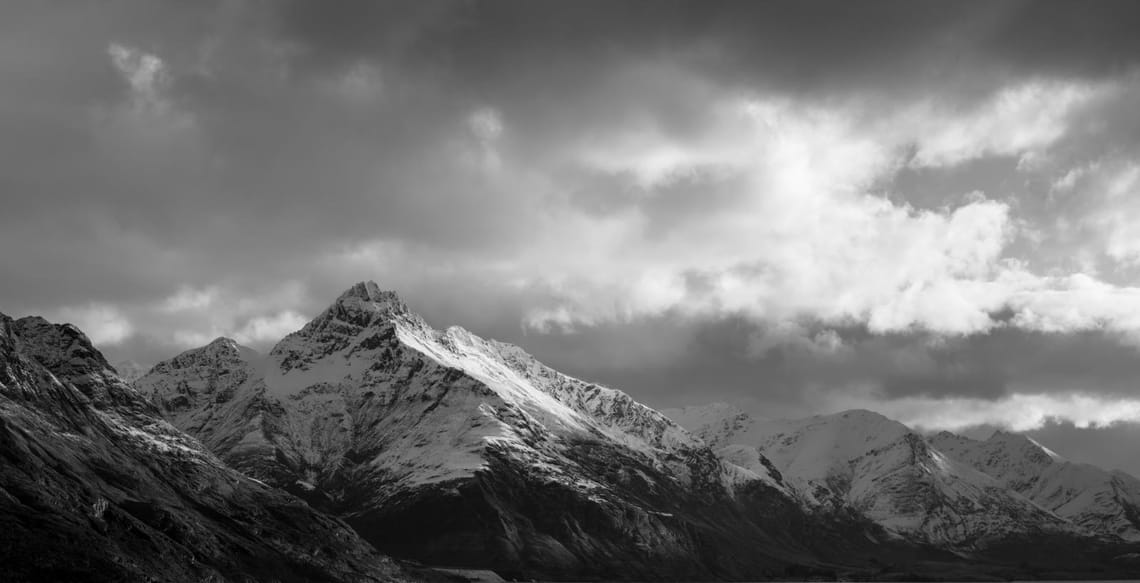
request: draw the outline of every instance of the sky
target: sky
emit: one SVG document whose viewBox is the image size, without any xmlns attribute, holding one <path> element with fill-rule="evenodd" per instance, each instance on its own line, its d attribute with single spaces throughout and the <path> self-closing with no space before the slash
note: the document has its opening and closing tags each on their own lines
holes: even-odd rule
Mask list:
<svg viewBox="0 0 1140 583">
<path fill-rule="evenodd" d="M 112 359 L 151 364 L 225 334 L 262 351 L 316 315 L 355 281 L 370 280 L 394 290 L 436 327 L 461 325 L 481 335 L 515 343 L 568 374 L 610 384 L 657 408 L 731 401 L 765 417 L 799 416 L 859 407 L 876 410 L 920 429 L 973 432 L 996 427 L 1028 432 L 1065 456 L 1140 473 L 1140 50 L 1140 6 L 1133 2 L 996 1 L 746 2 L 728 1 L 418 2 L 46 2 L 17 0 L 0 5 L 0 312 L 74 322 Z"/>
</svg>

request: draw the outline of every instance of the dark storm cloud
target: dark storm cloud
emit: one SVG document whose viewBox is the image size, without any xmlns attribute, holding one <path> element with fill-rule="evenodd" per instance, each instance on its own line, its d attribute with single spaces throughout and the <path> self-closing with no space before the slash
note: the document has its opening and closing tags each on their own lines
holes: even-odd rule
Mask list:
<svg viewBox="0 0 1140 583">
<path fill-rule="evenodd" d="M 421 2 L 412 10 L 399 3 L 359 1 L 339 3 L 333 8 L 302 1 L 289 3 L 279 14 L 280 34 L 305 46 L 310 60 L 323 62 L 381 55 L 438 68 L 482 89 L 515 71 L 540 69 L 570 85 L 577 72 L 587 76 L 595 57 L 666 57 L 705 66 L 710 73 L 750 81 L 769 79 L 774 86 L 818 89 L 846 83 L 871 88 L 907 83 L 958 83 L 980 74 L 1057 75 L 1102 76 L 1122 73 L 1137 63 L 1140 45 L 1132 31 L 1140 19 L 1140 9 L 1126 1 L 1096 2 L 1074 12 L 1070 3 L 1019 1 L 989 2 L 881 1 L 856 3 L 819 1 L 797 2 L 606 2 L 538 3 L 517 1 L 489 3 Z"/>
</svg>

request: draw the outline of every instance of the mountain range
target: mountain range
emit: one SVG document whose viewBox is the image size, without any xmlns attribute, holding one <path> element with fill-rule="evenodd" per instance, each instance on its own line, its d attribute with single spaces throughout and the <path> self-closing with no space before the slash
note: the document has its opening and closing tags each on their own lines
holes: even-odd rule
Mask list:
<svg viewBox="0 0 1140 583">
<path fill-rule="evenodd" d="M 35 316 L 16 320 L 0 314 L 0 568 L 4 581 L 391 581 L 408 580 L 400 567 L 364 542 L 343 522 L 317 511 L 292 496 L 230 468 L 197 441 L 167 423 L 152 404 L 124 383 L 84 334 L 72 325 L 55 325 Z"/>
<path fill-rule="evenodd" d="M 521 349 L 459 328 L 433 329 L 395 294 L 370 282 L 355 284 L 310 322 L 262 354 L 224 337 L 153 366 L 128 386 L 73 326 L 9 325 L 13 349 L 5 353 L 9 367 L 38 371 L 52 388 L 37 410 L 15 397 L 35 383 L 4 376 L 2 427 L 36 427 L 42 410 L 57 411 L 87 388 L 92 395 L 118 395 L 102 407 L 88 394 L 84 407 L 117 415 L 102 447 L 104 458 L 118 452 L 117 439 L 152 444 L 106 466 L 141 464 L 156 470 L 146 475 L 179 495 L 157 495 L 147 481 L 111 480 L 106 494 L 83 491 L 82 472 L 55 474 L 52 489 L 80 492 L 77 504 L 96 504 L 101 497 L 112 511 L 136 500 L 181 517 L 193 511 L 192 524 L 212 524 L 219 536 L 255 539 L 243 529 L 252 528 L 278 537 L 271 550 L 335 580 L 424 576 L 409 563 L 492 570 L 510 579 L 736 580 L 834 575 L 871 578 L 1112 577 L 1140 571 L 1137 479 L 1062 459 L 1021 436 L 1000 434 L 984 442 L 945 433 L 928 436 L 867 410 L 797 420 L 759 420 L 726 404 L 656 412 L 627 394 L 554 371 Z M 269 521 L 254 527 L 196 499 L 199 484 L 228 479 L 262 498 L 248 498 L 242 507 Z M 55 467 L 34 456 L 42 439 L 61 457 L 73 443 L 46 426 L 23 446 L 21 459 L 28 482 Z M 87 363 L 77 375 L 70 356 L 44 356 L 62 344 L 47 330 L 65 330 L 79 341 Z M 49 510 L 29 504 L 0 509 L 7 521 Z M 175 540 L 196 557 L 201 528 Z M 104 423 L 101 412 L 67 420 L 73 426 Z M 193 488 L 168 466 L 193 468 Z M 283 526 L 274 505 L 289 505 L 293 513 Z M 289 528 L 327 529 L 307 540 Z M 83 526 L 85 536 L 98 537 L 98 522 Z M 239 567 L 211 567 L 228 579 Z M 327 551 L 313 552 L 313 540 L 329 541 Z M 0 455 L 20 444 L 4 437 Z"/>
</svg>

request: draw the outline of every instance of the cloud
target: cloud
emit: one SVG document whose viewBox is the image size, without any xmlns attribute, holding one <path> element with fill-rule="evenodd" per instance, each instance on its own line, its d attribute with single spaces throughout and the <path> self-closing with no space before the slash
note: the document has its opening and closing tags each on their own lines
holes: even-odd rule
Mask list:
<svg viewBox="0 0 1140 583">
<path fill-rule="evenodd" d="M 113 345 L 121 343 L 134 333 L 134 328 L 129 320 L 118 308 L 108 305 L 91 304 L 84 306 L 65 307 L 48 313 L 50 318 L 55 321 L 74 324 L 82 330 L 96 345 Z"/>
<path fill-rule="evenodd" d="M 1001 307 L 1003 291 L 995 281 L 1004 245 L 1013 230 L 1007 205 L 978 196 L 955 209 L 919 210 L 867 193 L 870 186 L 900 168 L 905 140 L 881 139 L 875 128 L 861 123 L 858 110 L 799 105 L 776 97 L 721 103 L 703 133 L 683 141 L 640 128 L 616 129 L 616 139 L 597 138 L 610 148 L 589 145 L 580 159 L 588 169 L 607 174 L 627 174 L 647 202 L 601 218 L 578 217 L 572 237 L 582 241 L 572 263 L 546 263 L 546 271 L 567 270 L 558 279 L 545 282 L 567 298 L 560 305 L 532 312 L 532 326 L 586 324 L 662 313 L 671 309 L 691 314 L 745 313 L 765 321 L 812 317 L 832 323 L 865 322 L 881 333 L 915 326 L 952 333 L 974 333 L 993 326 L 988 313 Z M 677 219 L 661 233 L 653 233 L 653 203 L 674 196 L 708 196 L 722 206 Z"/>
<path fill-rule="evenodd" d="M 1102 204 L 1085 218 L 1086 222 L 1103 234 L 1105 253 L 1112 259 L 1118 262 L 1133 264 L 1140 262 L 1140 227 L 1136 224 L 1140 219 L 1140 164 L 1129 162 L 1108 170 L 1098 172 L 1090 187 L 1103 199 Z"/>
<path fill-rule="evenodd" d="M 1042 151 L 1066 135 L 1072 118 L 1099 98 L 1103 99 L 1116 88 L 1110 83 L 1092 85 L 1076 82 L 1053 81 L 1049 82 L 1031 82 L 1004 88 L 988 100 L 968 112 L 959 113 L 934 106 L 922 106 L 914 114 L 914 119 L 900 125 L 916 133 L 915 153 L 910 163 L 916 166 L 948 166 L 987 156 L 1018 156 L 1025 162 L 1041 156 Z"/>
<path fill-rule="evenodd" d="M 373 105 L 382 97 L 384 89 L 383 79 L 378 67 L 365 61 L 361 61 L 353 65 L 330 81 L 328 85 L 328 90 L 347 104 L 363 107 Z"/>
<path fill-rule="evenodd" d="M 233 334 L 234 339 L 240 343 L 245 344 L 261 345 L 275 343 L 291 332 L 298 331 L 309 319 L 297 312 L 286 310 L 273 315 L 252 318 L 243 326 Z"/>
<path fill-rule="evenodd" d="M 192 116 L 176 109 L 168 94 L 171 83 L 171 76 L 164 61 L 155 55 L 117 43 L 111 43 L 107 50 L 110 60 L 130 89 L 127 103 L 121 113 L 132 117 L 139 123 L 163 123 L 171 130 L 185 129 L 193 125 Z"/>
<path fill-rule="evenodd" d="M 917 429 L 933 431 L 940 430 L 956 431 L 986 425 L 1001 427 L 1020 432 L 1041 429 L 1050 423 L 1061 422 L 1071 423 L 1078 428 L 1107 427 L 1120 423 L 1140 423 L 1140 399 L 1128 398 L 1112 398 L 1083 394 L 1030 394 L 1016 393 L 997 400 L 984 399 L 915 397 L 887 401 L 865 400 L 848 396 L 839 396 L 831 399 L 831 405 L 838 410 L 853 408 L 870 408 Z"/>
<path fill-rule="evenodd" d="M 195 289 L 191 287 L 181 287 L 178 292 L 162 301 L 158 309 L 161 312 L 173 313 L 187 311 L 200 311 L 210 308 L 214 303 L 219 293 L 218 288 Z"/>
<path fill-rule="evenodd" d="M 808 412 L 809 395 L 871 386 L 878 400 L 958 398 L 983 403 L 1020 395 L 1067 395 L 1078 389 L 1109 402 L 1130 398 L 1137 373 L 1135 189 L 1127 170 L 1136 157 L 1137 39 L 1133 6 L 1101 1 L 1074 14 L 1060 3 L 941 4 L 894 2 L 855 5 L 670 3 L 647 12 L 639 3 L 474 4 L 426 1 L 408 5 L 369 2 L 176 4 L 0 6 L 0 35 L 9 49 L 0 58 L 0 174 L 5 200 L 0 222 L 0 301 L 10 314 L 105 306 L 109 356 L 152 362 L 226 334 L 265 347 L 361 278 L 396 289 L 435 325 L 461 324 L 485 335 L 518 342 L 562 370 L 613 384 L 654 405 L 753 399 L 764 412 Z"/>
<path fill-rule="evenodd" d="M 162 95 L 169 81 L 164 62 L 156 56 L 113 42 L 108 48 L 108 53 L 113 64 L 130 86 L 132 98 L 136 107 L 147 109 L 165 109 L 170 106 Z"/>
</svg>

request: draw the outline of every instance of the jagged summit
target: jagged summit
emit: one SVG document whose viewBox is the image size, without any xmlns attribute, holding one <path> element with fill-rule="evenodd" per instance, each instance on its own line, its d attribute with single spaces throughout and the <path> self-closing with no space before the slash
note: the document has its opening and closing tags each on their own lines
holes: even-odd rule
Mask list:
<svg viewBox="0 0 1140 583">
<path fill-rule="evenodd" d="M 147 378 L 151 371 L 160 375 L 181 375 L 180 371 L 192 371 L 196 375 L 208 375 L 212 371 L 233 368 L 247 368 L 260 361 L 261 355 L 253 349 L 242 345 L 229 337 L 219 337 L 204 346 L 187 350 L 168 360 L 160 362 L 148 371 L 144 371 L 133 382 L 145 393 L 150 393 L 154 389 L 145 383 L 137 384 Z"/>
<path fill-rule="evenodd" d="M 348 338 L 357 334 L 364 328 L 398 322 L 425 331 L 431 329 L 420 316 L 411 311 L 405 302 L 393 291 L 382 290 L 374 281 L 363 281 L 355 284 L 345 291 L 327 308 L 300 330 L 287 336 L 271 350 L 270 354 L 274 356 L 297 349 L 297 343 L 310 344 L 314 342 L 325 344 L 331 343 L 339 348 Z"/>
<path fill-rule="evenodd" d="M 1114 473 L 1091 465 L 1071 462 L 1026 435 L 999 429 L 987 440 L 975 440 L 951 434 L 933 436 L 929 441 L 938 450 L 992 477 L 1000 483 L 1042 507 L 1075 524 L 1098 534 L 1115 536 L 1128 541 L 1140 541 L 1140 481 L 1124 472 Z"/>
<path fill-rule="evenodd" d="M 0 314 L 0 494 L 0 563 L 4 581 L 270 581 L 368 581 L 377 583 L 401 580 L 398 568 L 377 553 L 342 523 L 312 510 L 299 501 L 226 467 L 199 443 L 160 418 L 155 407 L 138 392 L 126 385 L 78 328 L 31 317 L 14 321 Z"/>
<path fill-rule="evenodd" d="M 378 302 L 390 299 L 398 299 L 396 292 L 389 290 L 383 290 L 372 280 L 357 282 L 339 296 L 338 301 L 350 298 L 356 298 L 374 302 Z"/>
<path fill-rule="evenodd" d="M 349 308 L 361 308 L 399 314 L 409 314 L 410 310 L 404 301 L 398 296 L 397 292 L 390 290 L 383 290 L 373 281 L 369 280 L 356 283 L 338 297 L 334 305 Z"/>
<path fill-rule="evenodd" d="M 23 351 L 46 367 L 64 370 L 69 374 L 80 375 L 101 375 L 112 371 L 110 365 L 85 334 L 72 324 L 54 324 L 39 316 L 29 316 L 10 322 L 11 330 L 18 336 Z"/>
<path fill-rule="evenodd" d="M 205 346 L 208 347 L 218 348 L 225 347 L 237 347 L 237 342 L 233 339 L 228 337 L 220 336 L 209 343 Z"/>
<path fill-rule="evenodd" d="M 1063 460 L 1064 458 L 1055 452 L 1025 434 L 1007 431 L 998 428 L 986 441 L 988 443 L 1004 443 L 1014 447 L 1031 450 L 1045 454 L 1049 458 L 1053 460 Z"/>
</svg>

